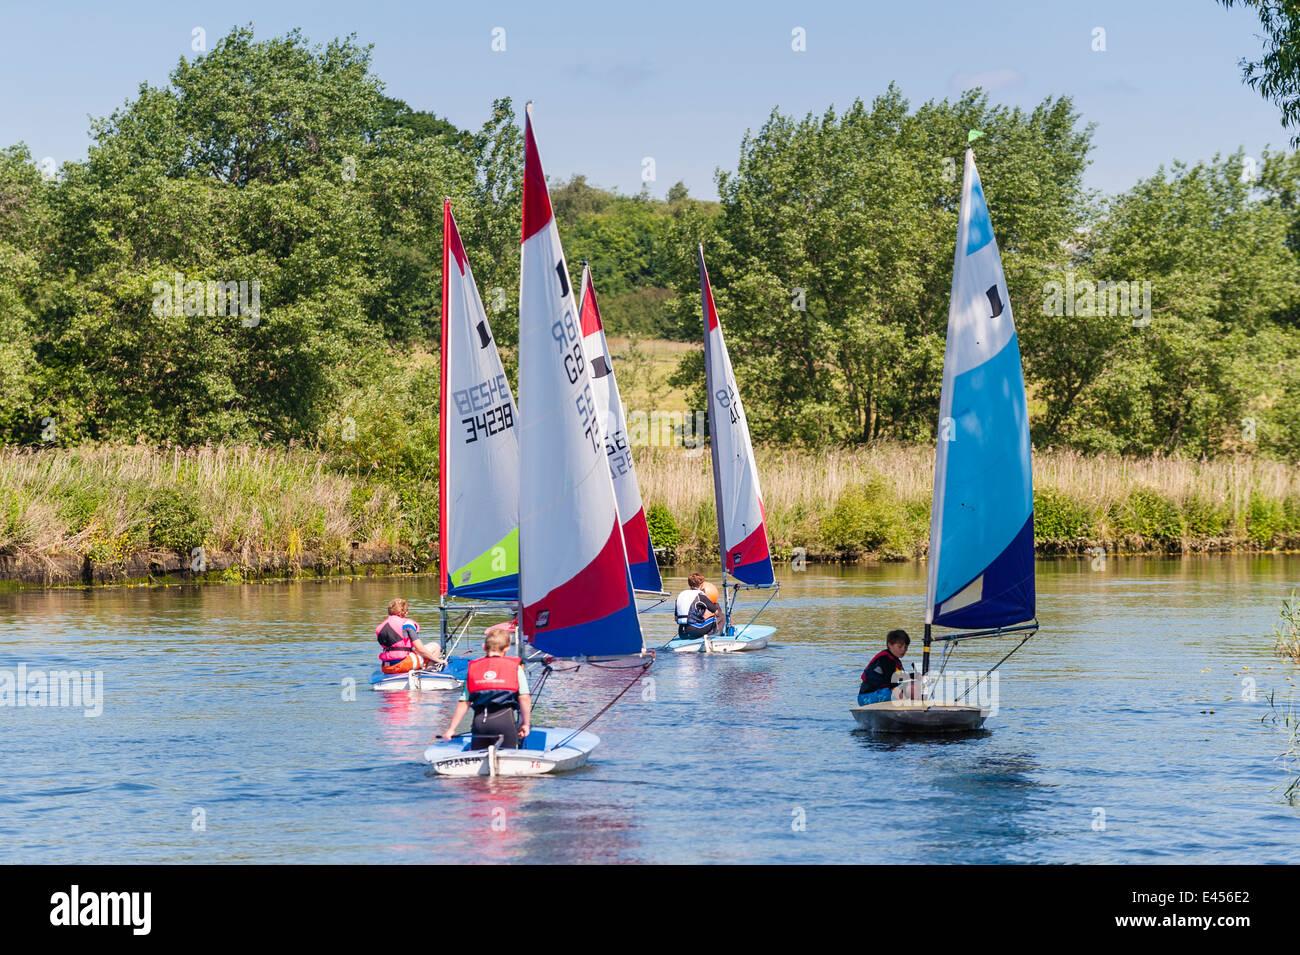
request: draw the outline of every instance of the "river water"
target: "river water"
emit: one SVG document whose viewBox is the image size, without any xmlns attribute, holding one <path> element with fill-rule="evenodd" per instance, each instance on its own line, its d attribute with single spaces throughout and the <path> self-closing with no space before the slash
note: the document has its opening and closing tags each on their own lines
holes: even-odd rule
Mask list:
<svg viewBox="0 0 1300 955">
<path fill-rule="evenodd" d="M 63 706 L 0 707 L 0 862 L 982 862 L 1294 862 L 1300 860 L 1300 808 L 1284 801 L 1286 732 L 1272 720 L 1268 696 L 1294 700 L 1300 669 L 1270 651 L 1279 602 L 1300 580 L 1300 558 L 1141 560 L 1039 562 L 1040 633 L 997 671 L 997 710 L 982 733 L 958 739 L 889 739 L 858 732 L 850 714 L 859 672 L 889 627 L 904 626 L 918 637 L 925 565 L 782 568 L 782 591 L 761 619 L 780 628 L 768 651 L 712 657 L 660 655 L 648 676 L 592 727 L 603 739 L 587 769 L 554 778 L 499 780 L 430 778 L 419 757 L 450 715 L 454 693 L 372 693 L 373 629 L 389 597 L 407 595 L 417 618 L 436 631 L 436 578 L 24 592 L 0 594 L 0 673 L 75 668 L 102 674 L 102 702 Z M 536 715 L 538 725 L 578 725 L 631 681 L 633 671 L 586 668 L 551 676 Z M 951 670 L 989 666 L 1014 644 L 986 639 L 961 646 L 948 665 Z M 675 629 L 667 606 L 642 617 L 648 645 L 661 645 Z M 668 573 L 668 587 L 679 587 L 686 568 Z"/>
</svg>

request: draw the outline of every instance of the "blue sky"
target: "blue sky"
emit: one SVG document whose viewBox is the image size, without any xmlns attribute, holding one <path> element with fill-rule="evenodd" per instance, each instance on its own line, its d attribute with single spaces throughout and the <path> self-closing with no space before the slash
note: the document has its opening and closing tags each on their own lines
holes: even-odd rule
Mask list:
<svg viewBox="0 0 1300 955">
<path fill-rule="evenodd" d="M 1238 59 L 1256 55 L 1261 45 L 1255 14 L 1204 0 L 1039 0 L 933 0 L 929 2 L 752 2 L 719 4 L 677 2 L 460 4 L 392 2 L 245 3 L 138 2 L 115 9 L 85 0 L 63 0 L 56 4 L 2 4 L 0 15 L 0 146 L 24 140 L 36 157 L 81 158 L 87 150 L 89 116 L 103 116 L 134 95 L 140 81 L 162 84 L 181 56 L 191 57 L 192 28 L 203 27 L 210 46 L 232 26 L 252 22 L 262 38 L 299 26 L 314 43 L 351 33 L 374 46 L 374 68 L 391 94 L 469 128 L 482 124 L 496 95 L 534 100 L 540 150 L 549 178 L 585 172 L 593 182 L 632 193 L 641 187 L 642 157 L 654 157 L 658 196 L 680 178 L 696 196 L 715 197 L 714 168 L 734 168 L 744 130 L 760 126 L 773 106 L 799 114 L 874 96 L 895 80 L 913 103 L 957 95 L 962 87 L 982 82 L 997 102 L 1030 107 L 1049 95 L 1068 94 L 1097 132 L 1088 186 L 1110 192 L 1122 190 L 1174 158 L 1197 159 L 1242 147 L 1256 157 L 1265 145 L 1285 146 L 1278 110 L 1241 83 Z M 806 52 L 790 49 L 795 27 L 806 31 Z M 495 27 L 505 28 L 506 51 L 491 50 Z M 1091 50 L 1096 26 L 1105 29 L 1106 52 Z"/>
</svg>

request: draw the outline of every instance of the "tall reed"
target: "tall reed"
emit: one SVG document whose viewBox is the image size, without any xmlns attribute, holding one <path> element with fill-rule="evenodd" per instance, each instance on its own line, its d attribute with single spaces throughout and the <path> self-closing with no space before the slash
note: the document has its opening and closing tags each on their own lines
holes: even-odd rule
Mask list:
<svg viewBox="0 0 1300 955">
<path fill-rule="evenodd" d="M 292 545 L 337 553 L 354 541 L 391 545 L 398 540 L 403 517 L 399 502 L 392 491 L 329 471 L 318 454 L 241 446 L 163 450 L 137 446 L 108 446 L 36 451 L 0 450 L 0 551 L 13 555 L 89 554 L 103 558 L 191 543 L 222 551 L 287 552 Z"/>
<path fill-rule="evenodd" d="M 1035 452 L 1033 463 L 1038 539 L 1046 551 L 1081 551 L 1091 546 L 1174 551 L 1288 546 L 1300 540 L 1300 475 L 1285 463 L 1255 458 L 1202 461 L 1179 456 L 1136 459 L 1113 456 L 1087 456 L 1071 451 Z M 847 497 L 866 489 L 896 511 L 894 552 L 915 555 L 925 551 L 932 486 L 933 449 L 927 446 L 884 445 L 875 447 L 815 452 L 768 448 L 755 449 L 759 476 L 774 546 L 779 550 L 802 546 L 812 553 L 826 550 L 823 535 L 826 520 Z M 714 494 L 708 453 L 677 447 L 643 447 L 636 450 L 637 474 L 647 504 L 663 504 L 679 523 L 686 553 L 717 547 L 712 506 Z"/>
</svg>

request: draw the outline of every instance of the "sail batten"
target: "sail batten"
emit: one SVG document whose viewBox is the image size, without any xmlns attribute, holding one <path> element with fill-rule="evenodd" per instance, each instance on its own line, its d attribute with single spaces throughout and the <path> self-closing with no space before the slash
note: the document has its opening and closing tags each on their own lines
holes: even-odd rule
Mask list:
<svg viewBox="0 0 1300 955">
<path fill-rule="evenodd" d="M 714 302 L 701 244 L 698 251 L 705 344 L 705 367 L 709 406 L 708 417 L 720 547 L 724 571 L 740 582 L 755 586 L 769 586 L 775 581 L 767 534 L 764 509 L 755 459 L 744 407 L 742 403 Z"/>
<path fill-rule="evenodd" d="M 1023 622 L 1034 617 L 1033 500 L 1028 414 L 1020 351 L 991 219 L 970 148 L 966 153 L 940 406 L 927 581 L 926 624 L 966 628 L 1000 627 Z"/>
<path fill-rule="evenodd" d="M 440 500 L 439 559 L 440 588 L 442 595 L 481 600 L 513 600 L 518 598 L 518 544 L 519 464 L 517 410 L 448 200 L 444 200 L 439 488 Z"/>
<path fill-rule="evenodd" d="M 525 128 L 525 170 L 521 256 L 519 360 L 520 403 L 524 411 L 520 426 L 521 489 L 519 530 L 521 622 L 524 635 L 536 648 L 558 657 L 610 656 L 641 653 L 643 644 L 623 537 L 605 450 L 604 434 L 584 347 L 579 316 L 536 145 L 529 108 Z"/>
</svg>

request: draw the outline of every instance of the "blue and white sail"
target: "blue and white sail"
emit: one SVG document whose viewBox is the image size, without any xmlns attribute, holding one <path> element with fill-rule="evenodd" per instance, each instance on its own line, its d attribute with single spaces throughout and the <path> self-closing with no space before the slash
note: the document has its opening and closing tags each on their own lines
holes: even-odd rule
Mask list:
<svg viewBox="0 0 1300 955">
<path fill-rule="evenodd" d="M 941 397 L 928 563 L 926 623 L 955 628 L 997 628 L 1027 621 L 1035 616 L 1033 501 L 1028 413 L 1021 359 L 1005 279 L 971 148 L 966 151 Z"/>
</svg>

